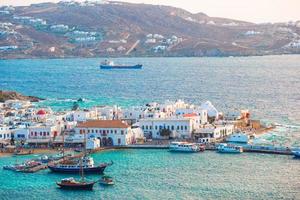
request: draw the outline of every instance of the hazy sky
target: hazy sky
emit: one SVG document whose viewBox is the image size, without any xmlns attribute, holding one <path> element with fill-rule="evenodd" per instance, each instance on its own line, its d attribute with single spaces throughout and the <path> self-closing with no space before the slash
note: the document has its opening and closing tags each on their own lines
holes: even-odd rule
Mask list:
<svg viewBox="0 0 300 200">
<path fill-rule="evenodd" d="M 138 3 L 144 3 L 165 5 L 169 5 L 182 8 L 194 13 L 200 12 L 204 12 L 210 16 L 230 18 L 244 20 L 254 22 L 278 22 L 287 21 L 294 20 L 292 21 L 300 20 L 300 0 L 118 0 L 122 1 Z M 32 3 L 45 2 L 57 2 L 60 0 L 0 0 L 0 5 L 28 5 Z"/>
</svg>

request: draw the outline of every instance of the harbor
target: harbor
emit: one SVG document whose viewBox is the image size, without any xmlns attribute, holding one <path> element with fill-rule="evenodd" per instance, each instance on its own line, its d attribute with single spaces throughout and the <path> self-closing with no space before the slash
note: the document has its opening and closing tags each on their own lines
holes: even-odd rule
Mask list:
<svg viewBox="0 0 300 200">
<path fill-rule="evenodd" d="M 48 199 L 78 198 L 95 199 L 156 199 L 159 195 L 171 199 L 199 199 L 199 195 L 206 199 L 254 199 L 296 199 L 299 194 L 298 173 L 299 160 L 295 153 L 299 147 L 299 126 L 297 122 L 298 107 L 291 101 L 288 105 L 285 100 L 294 98 L 286 94 L 283 101 L 280 97 L 275 103 L 271 103 L 274 98 L 270 93 L 284 93 L 288 88 L 283 91 L 279 87 L 275 90 L 267 85 L 260 84 L 260 88 L 250 84 L 260 80 L 258 76 L 268 77 L 267 70 L 271 64 L 264 58 L 239 58 L 244 62 L 232 63 L 229 58 L 211 59 L 159 59 L 160 61 L 150 59 L 113 59 L 118 63 L 143 63 L 142 70 L 100 70 L 99 64 L 102 59 L 87 60 L 77 60 L 78 66 L 63 60 L 58 62 L 57 73 L 65 75 L 63 80 L 59 77 L 50 83 L 46 75 L 37 69 L 42 64 L 49 73 L 55 66 L 55 62 L 46 60 L 36 61 L 19 61 L 23 70 L 32 69 L 34 76 L 27 77 L 16 68 L 8 68 L 3 83 L 9 84 L 12 80 L 24 95 L 34 95 L 44 97 L 43 101 L 34 103 L 20 100 L 11 100 L 1 103 L 1 128 L 0 178 L 1 186 L 0 195 L 10 199 L 43 199 L 46 191 Z M 78 183 L 82 178 L 79 170 L 74 174 L 55 173 L 47 165 L 59 166 L 65 163 L 61 160 L 56 163 L 48 163 L 39 159 L 61 154 L 62 147 L 76 159 L 76 171 L 80 166 L 84 143 L 96 166 L 106 163 L 114 163 L 103 170 L 103 174 L 94 174 L 84 173 L 84 181 L 99 181 L 93 185 L 93 191 L 64 191 L 57 183 Z M 2 166 L 21 165 L 34 160 L 28 170 L 20 171 L 4 170 Z M 272 76 L 271 83 L 275 86 L 283 80 L 290 80 L 277 70 L 273 72 L 279 75 L 280 79 Z M 83 75 L 74 82 L 74 72 L 80 67 L 86 67 Z M 227 84 L 225 90 L 220 81 L 216 85 L 211 77 L 220 77 L 221 74 Z M 259 75 L 253 72 L 260 69 L 251 63 L 258 60 L 265 65 Z M 109 186 L 103 184 L 103 176 L 112 177 L 113 185 Z M 175 152 L 169 150 L 171 142 L 176 142 L 184 148 L 176 148 Z M 260 91 L 252 99 L 245 90 L 245 85 L 252 91 Z M 9 75 L 14 73 L 25 81 L 24 86 L 18 85 L 20 81 Z M 205 151 L 193 150 L 192 145 L 205 145 Z M 206 62 L 212 63 L 223 72 L 212 71 Z M 293 68 L 293 58 L 285 59 L 287 68 Z M 46 80 L 38 86 L 33 83 L 38 79 Z M 227 144 L 226 150 L 218 150 L 217 146 Z M 231 65 L 235 71 L 227 71 L 226 63 Z M 57 92 L 51 92 L 46 84 L 56 88 Z M 161 73 L 165 73 L 165 81 L 160 81 Z M 32 93 L 31 88 L 39 89 L 40 93 Z M 78 88 L 78 81 L 86 83 Z M 251 71 L 254 76 L 243 76 Z M 196 70 L 194 66 L 201 66 L 201 70 Z M 88 140 L 84 142 L 84 133 Z M 5 66 L 10 61 L 4 61 Z M 170 72 L 176 68 L 176 73 Z M 96 91 L 102 91 L 100 96 Z"/>
</svg>

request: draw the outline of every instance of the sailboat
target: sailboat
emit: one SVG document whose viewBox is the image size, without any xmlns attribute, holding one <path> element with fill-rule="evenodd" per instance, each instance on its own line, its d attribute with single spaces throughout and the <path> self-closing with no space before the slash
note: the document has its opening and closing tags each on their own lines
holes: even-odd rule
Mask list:
<svg viewBox="0 0 300 200">
<path fill-rule="evenodd" d="M 92 190 L 94 185 L 97 181 L 86 181 L 85 179 L 83 167 L 83 156 L 80 160 L 80 173 L 81 179 L 78 181 L 72 177 L 68 178 L 65 178 L 60 181 L 55 183 L 62 189 L 77 190 Z M 84 133 L 84 142 L 86 142 L 85 135 Z"/>
<path fill-rule="evenodd" d="M 94 173 L 103 174 L 104 171 L 106 167 L 112 165 L 113 163 L 114 162 L 106 163 L 102 163 L 98 165 L 95 165 L 94 162 L 93 158 L 87 155 L 86 152 L 86 136 L 84 135 L 84 150 L 82 158 L 78 160 L 79 159 L 69 160 L 63 160 L 63 162 L 56 164 L 49 164 L 48 167 L 52 172 L 61 173 L 74 173 L 72 174 L 79 173 L 82 167 L 84 173 Z"/>
</svg>

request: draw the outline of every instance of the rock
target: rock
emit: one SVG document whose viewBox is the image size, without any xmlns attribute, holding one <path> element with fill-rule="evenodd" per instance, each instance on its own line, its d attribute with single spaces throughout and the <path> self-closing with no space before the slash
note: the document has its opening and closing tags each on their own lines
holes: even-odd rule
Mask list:
<svg viewBox="0 0 300 200">
<path fill-rule="evenodd" d="M 0 90 L 0 102 L 5 102 L 7 100 L 21 100 L 33 102 L 38 102 L 42 100 L 46 100 L 45 99 L 33 96 L 25 96 L 21 94 L 14 91 L 4 91 Z"/>
</svg>

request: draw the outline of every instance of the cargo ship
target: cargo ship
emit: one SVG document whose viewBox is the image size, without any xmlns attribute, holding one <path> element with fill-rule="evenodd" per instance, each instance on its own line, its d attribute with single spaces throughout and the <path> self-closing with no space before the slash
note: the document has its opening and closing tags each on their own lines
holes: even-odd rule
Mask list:
<svg viewBox="0 0 300 200">
<path fill-rule="evenodd" d="M 142 64 L 130 65 L 122 65 L 118 64 L 118 65 L 114 63 L 115 62 L 108 60 L 106 60 L 100 64 L 100 69 L 140 69 L 142 68 Z"/>
</svg>

